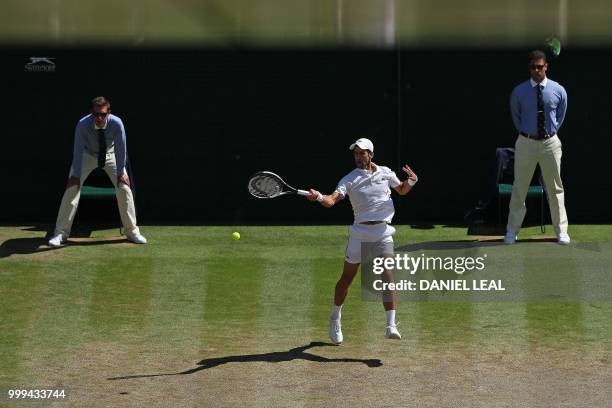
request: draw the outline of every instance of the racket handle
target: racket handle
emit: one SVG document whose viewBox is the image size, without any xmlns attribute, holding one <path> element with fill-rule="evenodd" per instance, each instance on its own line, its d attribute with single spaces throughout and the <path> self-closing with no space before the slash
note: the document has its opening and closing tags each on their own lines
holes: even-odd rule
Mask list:
<svg viewBox="0 0 612 408">
<path fill-rule="evenodd" d="M 297 194 L 305 196 L 310 195 L 310 192 L 305 190 L 302 190 L 298 189 L 297 192 Z"/>
</svg>

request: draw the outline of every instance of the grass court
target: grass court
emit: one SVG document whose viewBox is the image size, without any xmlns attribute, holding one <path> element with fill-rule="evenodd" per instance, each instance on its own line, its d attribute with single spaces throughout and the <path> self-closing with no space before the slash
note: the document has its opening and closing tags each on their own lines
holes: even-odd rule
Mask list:
<svg viewBox="0 0 612 408">
<path fill-rule="evenodd" d="M 610 302 L 430 302 L 399 302 L 397 319 L 404 339 L 397 341 L 384 339 L 385 320 L 381 303 L 362 300 L 358 279 L 354 282 L 343 310 L 344 345 L 330 346 L 328 338 L 328 319 L 335 282 L 340 275 L 348 232 L 347 226 L 209 227 L 144 226 L 149 245 L 137 246 L 121 239 L 117 230 L 94 231 L 90 238 L 72 238 L 69 245 L 56 249 L 47 248 L 41 229 L 24 227 L 0 227 L 0 388 L 66 388 L 69 399 L 54 406 L 94 407 L 111 406 L 410 406 L 430 407 L 463 406 L 499 407 L 606 406 L 612 398 L 612 306 Z M 571 225 L 571 257 L 556 266 L 560 275 L 592 259 L 603 268 L 609 268 L 605 261 L 612 258 L 609 248 L 612 226 Z M 396 246 L 483 239 L 466 233 L 466 228 L 439 226 L 425 229 L 397 224 Z M 543 239 L 538 227 L 524 229 L 519 238 L 533 237 L 531 242 L 486 248 L 491 254 L 513 259 L 556 251 L 563 247 Z M 508 263 L 507 274 L 517 274 L 525 263 Z M 0 406 L 28 406 L 32 404 L 0 400 Z M 242 233 L 239 242 L 231 239 L 233 230 Z"/>
</svg>

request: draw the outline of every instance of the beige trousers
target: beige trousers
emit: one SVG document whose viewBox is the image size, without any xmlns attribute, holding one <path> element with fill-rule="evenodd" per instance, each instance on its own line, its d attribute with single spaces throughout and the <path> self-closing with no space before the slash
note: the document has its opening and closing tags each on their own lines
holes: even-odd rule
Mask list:
<svg viewBox="0 0 612 408">
<path fill-rule="evenodd" d="M 557 136 L 544 140 L 533 140 L 519 135 L 515 145 L 514 181 L 509 208 L 507 231 L 519 232 L 526 213 L 525 201 L 528 189 L 537 164 L 540 166 L 544 183 L 547 191 L 552 223 L 556 233 L 567 233 L 568 223 L 564 202 L 564 190 L 560 175 L 561 171 L 562 144 Z"/>
<path fill-rule="evenodd" d="M 139 233 L 136 221 L 136 214 L 133 196 L 130 187 L 123 183 L 117 184 L 117 171 L 114 152 L 114 148 L 112 146 L 107 152 L 104 170 L 108 175 L 112 182 L 115 188 L 120 216 L 123 226 L 127 233 Z M 70 236 L 70 232 L 78 206 L 80 198 L 80 188 L 72 186 L 65 191 L 62 199 L 56 223 L 55 234 L 62 234 L 66 237 Z M 89 175 L 98 165 L 96 157 L 84 151 L 82 162 L 82 169 L 80 177 L 81 186 Z M 70 176 L 74 176 L 74 172 L 71 166 Z"/>
</svg>

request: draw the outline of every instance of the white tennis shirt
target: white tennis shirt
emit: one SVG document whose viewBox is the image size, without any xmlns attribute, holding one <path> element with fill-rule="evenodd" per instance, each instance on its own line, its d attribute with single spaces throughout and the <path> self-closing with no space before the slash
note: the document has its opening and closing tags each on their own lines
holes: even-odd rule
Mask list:
<svg viewBox="0 0 612 408">
<path fill-rule="evenodd" d="M 391 188 L 399 186 L 401 183 L 395 172 L 386 167 L 373 164 L 377 170 L 373 172 L 357 168 L 352 171 L 341 179 L 335 190 L 345 198 L 348 194 L 354 213 L 354 222 L 356 224 L 367 221 L 382 221 L 391 222 L 394 215 L 394 206 L 391 197 Z"/>
</svg>

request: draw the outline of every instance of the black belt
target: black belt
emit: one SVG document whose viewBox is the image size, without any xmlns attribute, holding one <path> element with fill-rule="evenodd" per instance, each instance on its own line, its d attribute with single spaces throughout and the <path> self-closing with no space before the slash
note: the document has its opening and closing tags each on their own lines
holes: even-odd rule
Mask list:
<svg viewBox="0 0 612 408">
<path fill-rule="evenodd" d="M 519 132 L 520 135 L 529 139 L 540 140 L 545 140 L 555 136 L 557 134 L 549 135 L 551 134 L 547 134 L 542 137 L 541 137 L 538 135 L 531 135 L 523 132 Z"/>
</svg>

